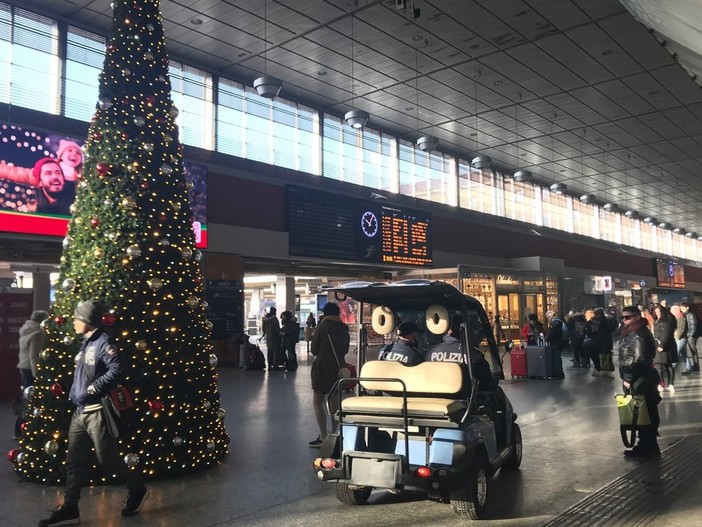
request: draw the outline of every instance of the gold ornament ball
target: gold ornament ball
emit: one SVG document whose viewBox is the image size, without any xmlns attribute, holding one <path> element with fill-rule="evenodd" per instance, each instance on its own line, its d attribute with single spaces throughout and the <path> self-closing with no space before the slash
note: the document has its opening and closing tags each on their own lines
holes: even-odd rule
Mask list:
<svg viewBox="0 0 702 527">
<path fill-rule="evenodd" d="M 53 456 L 57 453 L 59 449 L 59 444 L 55 441 L 51 440 L 47 442 L 46 442 L 44 446 L 44 452 L 48 455 Z"/>
<path fill-rule="evenodd" d="M 135 344 L 136 348 L 141 351 L 142 351 L 146 350 L 148 346 L 146 341 L 144 340 L 138 340 Z"/>
<path fill-rule="evenodd" d="M 151 290 L 157 291 L 160 290 L 163 286 L 163 281 L 158 278 L 152 278 L 146 281 Z"/>
<path fill-rule="evenodd" d="M 192 249 L 191 249 L 188 247 L 181 249 L 181 251 L 182 257 L 186 260 L 190 259 L 192 257 L 193 253 Z"/>
<path fill-rule="evenodd" d="M 104 249 L 103 249 L 100 247 L 96 247 L 93 252 L 93 255 L 97 258 L 102 258 L 104 255 Z"/>
<path fill-rule="evenodd" d="M 187 300 L 188 305 L 192 308 L 196 307 L 199 303 L 199 302 L 198 298 L 194 296 L 190 296 Z"/>
</svg>

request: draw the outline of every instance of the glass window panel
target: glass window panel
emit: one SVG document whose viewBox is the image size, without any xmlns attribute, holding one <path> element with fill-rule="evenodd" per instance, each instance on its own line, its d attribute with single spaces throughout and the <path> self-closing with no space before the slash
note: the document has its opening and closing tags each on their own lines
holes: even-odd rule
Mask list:
<svg viewBox="0 0 702 527">
<path fill-rule="evenodd" d="M 622 215 L 620 216 L 621 226 L 621 233 L 622 239 L 621 243 L 624 245 L 634 247 L 640 247 L 640 232 L 639 227 L 640 221 L 636 219 L 628 218 Z"/>
<path fill-rule="evenodd" d="M 646 223 L 640 222 L 641 248 L 648 251 L 657 252 L 657 242 L 656 233 L 657 227 Z"/>
<path fill-rule="evenodd" d="M 240 83 L 220 78 L 218 84 L 218 107 L 216 128 L 217 132 L 216 137 L 216 150 L 223 153 L 240 157 L 244 157 L 244 133 L 245 125 L 244 102 L 244 88 Z"/>
<path fill-rule="evenodd" d="M 505 217 L 519 221 L 541 225 L 541 202 L 536 198 L 540 195 L 533 184 L 526 182 L 517 182 L 510 178 L 503 178 L 504 213 Z"/>
<path fill-rule="evenodd" d="M 11 39 L 11 27 L 12 23 L 11 18 L 10 6 L 5 4 L 0 3 L 0 102 L 6 103 L 10 103 L 11 67 L 12 48 Z"/>
<path fill-rule="evenodd" d="M 608 212 L 601 208 L 598 208 L 599 217 L 600 239 L 614 243 L 621 243 L 621 234 L 620 221 L 621 215 L 616 213 Z"/>
<path fill-rule="evenodd" d="M 58 49 L 58 24 L 50 19 L 16 8 L 13 24 L 13 45 L 11 51 L 11 65 L 9 78 L 10 92 L 10 101 L 16 105 L 47 113 L 59 114 L 60 85 Z"/>
<path fill-rule="evenodd" d="M 415 196 L 415 178 L 414 155 L 414 147 L 412 143 L 401 139 L 399 142 L 399 162 L 398 166 L 399 172 L 399 193 L 406 196 Z"/>
<path fill-rule="evenodd" d="M 95 110 L 99 89 L 99 76 L 103 66 L 106 43 L 104 38 L 70 26 L 67 35 L 65 74 L 65 94 L 63 114 L 67 117 L 85 121 L 90 120 Z"/>
<path fill-rule="evenodd" d="M 569 208 L 567 202 L 567 196 L 554 193 L 549 189 L 544 187 L 541 191 L 543 214 L 543 225 L 547 227 L 564 231 L 568 231 L 569 217 Z M 571 205 L 570 210 L 573 210 Z"/>
<path fill-rule="evenodd" d="M 578 200 L 572 199 L 573 219 L 573 233 L 594 238 L 598 238 L 599 236 L 597 207 L 592 204 L 587 204 L 583 203 Z"/>
<path fill-rule="evenodd" d="M 173 103 L 179 111 L 176 121 L 179 127 L 181 141 L 185 144 L 209 150 L 214 150 L 214 116 L 212 78 L 210 74 L 198 69 L 172 61 L 169 64 L 169 74 L 172 90 L 171 96 Z"/>
</svg>

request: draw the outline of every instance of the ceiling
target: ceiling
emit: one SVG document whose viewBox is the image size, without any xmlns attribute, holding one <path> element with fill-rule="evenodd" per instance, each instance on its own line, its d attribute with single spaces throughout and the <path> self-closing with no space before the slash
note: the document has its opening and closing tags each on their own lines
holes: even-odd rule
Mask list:
<svg viewBox="0 0 702 527">
<path fill-rule="evenodd" d="M 666 3 L 650 0 L 621 0 L 629 7 L 611 0 L 259 0 L 161 0 L 168 50 L 172 58 L 248 84 L 263 73 L 283 80 L 282 96 L 340 116 L 352 108 L 370 112 L 369 128 L 388 131 L 410 141 L 427 134 L 440 138 L 440 150 L 469 159 L 478 153 L 493 157 L 493 167 L 512 173 L 517 168 L 530 170 L 538 182 L 566 184 L 571 194 L 593 193 L 600 203 L 609 202 L 702 235 L 702 89 L 680 63 L 686 38 L 679 26 L 702 27 L 702 22 L 681 16 L 677 28 L 662 13 L 650 11 Z M 24 0 L 14 3 L 104 35 L 109 33 L 111 10 L 109 0 Z M 702 18 L 697 0 L 684 0 L 693 16 Z"/>
</svg>

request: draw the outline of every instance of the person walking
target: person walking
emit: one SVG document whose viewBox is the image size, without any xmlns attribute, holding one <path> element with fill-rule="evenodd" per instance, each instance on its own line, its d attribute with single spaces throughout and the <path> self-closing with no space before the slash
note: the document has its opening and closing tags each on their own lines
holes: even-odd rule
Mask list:
<svg viewBox="0 0 702 527">
<path fill-rule="evenodd" d="M 654 323 L 653 332 L 656 343 L 656 352 L 654 363 L 658 372 L 661 382 L 658 387 L 659 392 L 665 390 L 675 394 L 675 388 L 674 386 L 675 374 L 672 364 L 677 353 L 674 335 L 677 325 L 674 318 L 666 307 L 658 304 L 654 307 L 656 319 Z"/>
<path fill-rule="evenodd" d="M 656 352 L 656 345 L 653 336 L 649 330 L 647 321 L 636 306 L 627 306 L 622 311 L 622 325 L 619 352 L 619 372 L 625 392 L 629 392 L 633 395 L 642 394 L 646 401 L 651 425 L 638 429 L 638 442 L 633 448 L 624 452 L 626 457 L 643 458 L 655 456 L 661 454 L 657 442 L 658 429 L 660 424 L 658 408 L 661 398 L 657 390 L 660 379 L 658 372 L 653 366 L 653 362 Z"/>
<path fill-rule="evenodd" d="M 586 309 L 584 315 L 586 322 L 584 331 L 585 337 L 583 344 L 583 352 L 582 354 L 583 366 L 588 367 L 591 359 L 595 370 L 592 375 L 597 375 L 600 371 L 599 342 L 599 325 L 595 315 L 595 309 Z"/>
<path fill-rule="evenodd" d="M 699 365 L 697 341 L 702 331 L 697 316 L 690 308 L 688 302 L 683 302 L 680 306 L 681 311 L 685 316 L 687 324 L 687 345 L 685 366 L 685 370 L 680 373 L 683 375 L 689 375 L 693 373 L 699 373 Z"/>
<path fill-rule="evenodd" d="M 319 430 L 319 436 L 309 443 L 310 447 L 319 448 L 328 433 L 328 421 L 324 406 L 325 396 L 328 400 L 328 405 L 332 420 L 331 433 L 335 432 L 338 425 L 334 418 L 339 405 L 338 393 L 329 393 L 339 378 L 340 365 L 346 365 L 345 357 L 349 350 L 350 340 L 349 327 L 340 319 L 340 309 L 337 303 L 327 303 L 323 309 L 324 317 L 317 326 L 311 341 L 311 352 L 314 357 L 311 369 L 311 381 L 313 393 L 313 404 L 315 415 Z"/>
<path fill-rule="evenodd" d="M 267 315 L 262 318 L 262 333 L 261 338 L 265 338 L 267 351 L 268 371 L 280 369 L 284 369 L 285 362 L 282 357 L 281 348 L 282 341 L 281 336 L 281 328 L 277 316 L 277 311 L 276 307 L 271 307 Z"/>
<path fill-rule="evenodd" d="M 137 472 L 129 469 L 119 453 L 116 439 L 110 435 L 102 409 L 101 399 L 119 383 L 125 372 L 122 357 L 103 328 L 104 306 L 95 300 L 86 300 L 78 303 L 74 313 L 74 329 L 82 338 L 76 362 L 73 380 L 69 396 L 76 408 L 68 430 L 68 447 L 66 459 L 66 487 L 63 504 L 57 507 L 50 517 L 39 522 L 39 527 L 54 527 L 80 524 L 78 505 L 82 488 L 88 481 L 90 471 L 93 464 L 92 454 L 93 448 L 99 464 L 106 474 L 113 474 L 126 483 L 128 494 L 121 512 L 122 516 L 132 516 L 140 511 L 149 494 Z"/>
<path fill-rule="evenodd" d="M 19 329 L 19 345 L 18 362 L 17 366 L 21 377 L 22 399 L 15 424 L 14 436 L 16 440 L 21 436 L 22 430 L 21 426 L 25 419 L 24 411 L 26 402 L 25 397 L 24 390 L 30 386 L 32 386 L 37 375 L 37 366 L 39 359 L 39 355 L 44 345 L 44 333 L 40 325 L 42 321 L 46 320 L 49 316 L 46 311 L 35 310 Z"/>
<path fill-rule="evenodd" d="M 687 354 L 687 323 L 685 315 L 682 312 L 679 305 L 674 305 L 670 307 L 670 311 L 676 322 L 676 326 L 674 334 L 674 339 L 676 343 L 678 362 L 684 362 Z M 676 369 L 677 363 L 673 363 L 673 369 Z"/>
</svg>

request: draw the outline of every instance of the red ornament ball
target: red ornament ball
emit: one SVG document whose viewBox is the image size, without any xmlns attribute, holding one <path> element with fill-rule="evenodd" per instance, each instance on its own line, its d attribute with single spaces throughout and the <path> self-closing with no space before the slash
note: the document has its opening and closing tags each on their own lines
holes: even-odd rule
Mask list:
<svg viewBox="0 0 702 527">
<path fill-rule="evenodd" d="M 61 326 L 66 323 L 66 318 L 63 316 L 59 315 L 54 318 L 54 322 L 59 326 Z"/>
<path fill-rule="evenodd" d="M 8 459 L 11 463 L 15 463 L 18 456 L 20 452 L 20 449 L 16 448 L 14 449 L 9 450 L 7 455 Z"/>
<path fill-rule="evenodd" d="M 101 141 L 103 137 L 103 134 L 100 132 L 95 132 L 92 137 L 95 141 Z"/>
<path fill-rule="evenodd" d="M 122 140 L 127 141 L 129 138 L 129 134 L 126 132 L 122 132 L 121 135 Z"/>
<path fill-rule="evenodd" d="M 149 95 L 145 99 L 148 106 L 152 106 L 155 104 L 156 100 L 156 99 L 153 95 Z"/>
<path fill-rule="evenodd" d="M 149 183 L 146 181 L 145 181 L 140 184 L 141 189 L 146 190 L 150 189 L 149 188 Z"/>
<path fill-rule="evenodd" d="M 64 394 L 64 390 L 61 384 L 59 383 L 54 383 L 50 388 L 51 393 L 55 396 L 58 396 Z"/>
<path fill-rule="evenodd" d="M 162 213 L 159 214 L 159 221 L 163 223 L 167 221 L 168 217 L 167 214 L 162 212 Z"/>
<path fill-rule="evenodd" d="M 100 224 L 100 220 L 97 218 L 92 218 L 90 221 L 90 223 L 93 228 L 97 228 Z"/>
<path fill-rule="evenodd" d="M 193 282 L 197 285 L 198 285 L 202 282 L 202 278 L 199 276 L 195 276 L 197 277 L 193 278 Z"/>
<path fill-rule="evenodd" d="M 102 323 L 106 326 L 111 327 L 116 322 L 117 318 L 113 313 L 105 313 L 102 317 Z"/>
<path fill-rule="evenodd" d="M 25 432 L 27 425 L 28 427 L 28 423 L 29 422 L 25 421 L 20 424 L 20 428 L 22 432 Z"/>
<path fill-rule="evenodd" d="M 101 162 L 96 165 L 96 169 L 99 175 L 101 176 L 105 176 L 109 174 L 111 169 L 111 165 L 105 162 Z"/>
<path fill-rule="evenodd" d="M 163 402 L 160 400 L 151 400 L 147 402 L 150 411 L 155 413 L 163 410 L 164 406 Z"/>
</svg>

